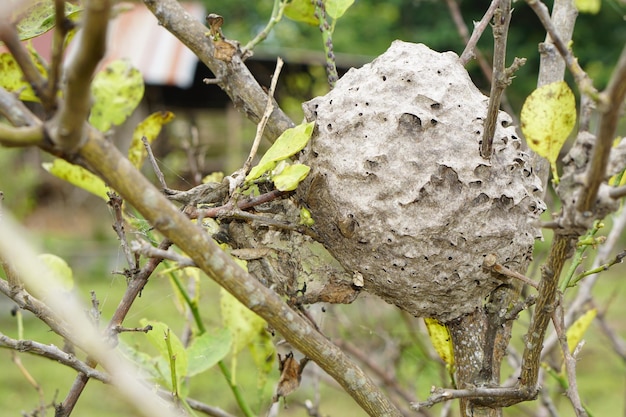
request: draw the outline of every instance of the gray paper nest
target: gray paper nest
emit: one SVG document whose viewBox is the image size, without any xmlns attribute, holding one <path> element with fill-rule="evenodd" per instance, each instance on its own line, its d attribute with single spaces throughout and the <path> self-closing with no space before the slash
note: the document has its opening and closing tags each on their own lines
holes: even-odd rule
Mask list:
<svg viewBox="0 0 626 417">
<path fill-rule="evenodd" d="M 438 53 L 423 45 L 395 41 L 385 53 L 360 69 L 351 69 L 326 96 L 316 98 L 304 104 L 306 119 L 316 122 L 316 129 L 300 160 L 313 168 L 307 179 L 298 189 L 298 196 L 311 211 L 315 222 L 314 229 L 321 237 L 324 244 L 347 270 L 364 276 L 364 289 L 417 316 L 436 317 L 445 321 L 458 317 L 480 306 L 487 295 L 504 281 L 483 270 L 482 263 L 486 254 L 495 254 L 499 262 L 514 270 L 524 271 L 531 257 L 534 240 L 538 237 L 537 218 L 546 207 L 540 199 L 540 181 L 533 172 L 527 155 L 508 114 L 500 111 L 491 160 L 482 159 L 479 151 L 488 99 L 476 88 L 454 52 Z"/>
</svg>

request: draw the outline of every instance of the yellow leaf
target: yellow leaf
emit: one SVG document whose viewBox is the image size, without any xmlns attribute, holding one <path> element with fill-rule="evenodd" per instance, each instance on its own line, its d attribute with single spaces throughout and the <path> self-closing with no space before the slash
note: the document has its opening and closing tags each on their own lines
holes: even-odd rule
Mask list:
<svg viewBox="0 0 626 417">
<path fill-rule="evenodd" d="M 6 89 L 7 91 L 16 93 L 19 92 L 19 99 L 24 101 L 39 102 L 40 100 L 35 94 L 29 83 L 25 79 L 20 67 L 10 53 L 0 53 L 0 86 Z M 43 77 L 47 77 L 47 73 L 45 67 L 38 57 L 34 55 L 34 51 L 29 49 L 32 58 L 38 71 Z"/>
<path fill-rule="evenodd" d="M 575 0 L 575 5 L 579 12 L 583 13 L 596 14 L 600 11 L 601 5 L 601 0 Z"/>
<path fill-rule="evenodd" d="M 130 147 L 128 153 L 128 158 L 133 165 L 138 169 L 142 166 L 147 154 L 147 152 L 141 138 L 146 137 L 148 143 L 152 143 L 161 132 L 162 126 L 170 122 L 174 117 L 173 113 L 166 111 L 162 111 L 153 113 L 137 125 L 134 131 Z"/>
<path fill-rule="evenodd" d="M 132 66 L 129 60 L 115 60 L 110 63 L 102 70 L 96 74 L 91 85 L 91 89 L 94 102 L 90 113 L 89 122 L 97 129 L 102 132 L 108 131 L 112 125 L 120 125 L 128 118 L 138 105 L 144 95 L 144 86 L 143 77 L 140 71 Z"/>
<path fill-rule="evenodd" d="M 564 80 L 545 85 L 535 90 L 526 100 L 521 111 L 521 128 L 531 149 L 550 162 L 555 182 L 558 182 L 558 175 L 556 169 L 556 162 L 560 151 L 576 123 L 576 108 L 574 95 Z"/>
<path fill-rule="evenodd" d="M 593 320 L 597 314 L 597 309 L 594 308 L 589 310 L 575 321 L 569 328 L 566 333 L 566 336 L 570 352 L 573 352 L 576 347 L 583 337 Z"/>
<path fill-rule="evenodd" d="M 450 333 L 446 325 L 443 324 L 437 320 L 432 318 L 425 318 L 424 321 L 426 325 L 429 335 L 432 344 L 438 354 L 445 363 L 447 367 L 451 369 L 454 364 L 454 358 L 453 347 Z"/>
<path fill-rule="evenodd" d="M 107 201 L 109 200 L 107 192 L 109 190 L 103 180 L 80 166 L 74 165 L 62 159 L 56 159 L 51 163 L 43 163 L 41 166 L 53 175 L 87 191 Z"/>
</svg>

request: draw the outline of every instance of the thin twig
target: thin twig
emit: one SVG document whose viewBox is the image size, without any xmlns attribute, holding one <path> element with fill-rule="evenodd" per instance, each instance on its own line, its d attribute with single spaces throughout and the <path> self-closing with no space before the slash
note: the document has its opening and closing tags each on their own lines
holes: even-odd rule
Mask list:
<svg viewBox="0 0 626 417">
<path fill-rule="evenodd" d="M 262 117 L 260 121 L 257 125 L 256 133 L 250 153 L 243 166 L 243 177 L 249 173 L 251 166 L 256 154 L 267 123 L 274 109 L 274 94 L 279 76 L 284 63 L 282 59 L 278 56 L 275 70 L 271 81 L 266 107 Z"/>
<path fill-rule="evenodd" d="M 492 83 L 492 68 L 485 58 L 481 51 L 476 48 L 476 43 L 488 23 L 493 15 L 491 8 L 497 5 L 498 0 L 493 0 L 492 5 L 483 18 L 486 18 L 485 25 L 481 30 L 479 27 L 483 22 L 475 26 L 471 39 L 464 20 L 457 0 L 446 0 L 450 13 L 460 35 L 466 47 L 458 61 L 464 66 L 475 56 L 483 74 L 488 82 Z"/>
<path fill-rule="evenodd" d="M 38 125 L 18 127 L 9 126 L 3 123 L 0 123 L 0 145 L 8 147 L 23 147 L 40 145 L 44 141 L 45 135 L 42 126 Z"/>
<path fill-rule="evenodd" d="M 92 0 L 84 3 L 81 40 L 75 53 L 66 68 L 65 75 L 67 79 L 64 94 L 64 98 L 54 119 L 50 121 L 50 131 L 53 140 L 57 146 L 66 152 L 74 152 L 85 137 L 86 123 L 87 117 L 91 107 L 91 81 L 98 64 L 105 54 L 108 22 L 112 4 L 112 0 Z"/>
<path fill-rule="evenodd" d="M 506 51 L 508 31 L 511 15 L 511 0 L 500 0 L 494 15 L 493 35 L 494 39 L 493 75 L 487 114 L 485 121 L 481 147 L 481 156 L 485 159 L 491 159 L 493 142 L 500 106 L 501 97 L 504 90 L 511 82 L 511 77 L 507 75 L 505 70 L 506 60 Z"/>
<path fill-rule="evenodd" d="M 344 349 L 351 355 L 355 357 L 363 363 L 377 375 L 381 380 L 386 388 L 394 392 L 398 395 L 405 401 L 409 403 L 418 401 L 413 394 L 403 389 L 398 383 L 397 379 L 388 370 L 384 368 L 366 353 L 353 344 L 345 340 L 339 340 L 335 343 L 340 347 Z"/>
<path fill-rule="evenodd" d="M 538 289 L 538 284 L 531 279 L 500 264 L 496 262 L 496 258 L 494 254 L 490 254 L 485 257 L 483 261 L 483 267 L 490 270 L 502 275 L 517 279 L 528 285 L 532 286 L 533 288 Z"/>
<path fill-rule="evenodd" d="M 122 212 L 123 201 L 119 195 L 109 192 L 109 199 L 108 204 L 113 210 L 115 221 L 113 225 L 113 228 L 116 233 L 127 262 L 131 271 L 138 269 L 138 261 L 132 254 L 132 252 L 128 246 L 126 239 L 125 228 L 125 221 Z"/>
<path fill-rule="evenodd" d="M 604 312 L 598 311 L 596 318 L 599 324 L 600 328 L 610 341 L 614 351 L 622 360 L 622 361 L 626 362 L 626 341 L 615 332 L 609 325 L 606 320 Z"/>
<path fill-rule="evenodd" d="M 79 360 L 73 355 L 67 353 L 55 346 L 50 344 L 44 344 L 30 340 L 16 340 L 0 333 L 0 347 L 9 348 L 21 352 L 25 352 L 53 360 L 71 368 L 75 370 L 86 374 L 90 377 L 105 383 L 110 383 L 110 379 L 108 375 L 90 367 L 84 362 Z"/>
<path fill-rule="evenodd" d="M 147 152 L 147 156 L 151 164 L 159 182 L 164 191 L 168 188 L 163 174 L 159 167 L 148 140 L 146 136 L 142 136 L 141 140 Z"/>
<path fill-rule="evenodd" d="M 132 251 L 145 257 L 169 260 L 176 262 L 180 268 L 189 267 L 195 267 L 196 265 L 194 261 L 189 258 L 170 250 L 164 250 L 153 246 L 145 242 L 133 241 L 130 246 Z"/>
<path fill-rule="evenodd" d="M 247 43 L 242 49 L 242 54 L 244 57 L 249 55 L 254 48 L 254 47 L 267 38 L 267 37 L 276 24 L 282 20 L 285 8 L 289 4 L 289 0 L 274 0 L 274 3 L 271 17 L 264 29 L 256 35 L 254 39 Z M 272 96 L 271 92 L 269 95 Z"/>
<path fill-rule="evenodd" d="M 607 105 L 600 109 L 603 113 L 601 117 L 599 131 L 594 146 L 592 159 L 587 173 L 585 183 L 587 184 L 578 203 L 577 208 L 582 213 L 593 210 L 601 183 L 605 181 L 605 175 L 610 153 L 612 148 L 616 130 L 626 94 L 626 46 L 624 46 L 617 64 L 606 89 L 602 94 L 605 98 Z"/>
<path fill-rule="evenodd" d="M 63 56 L 65 48 L 65 43 L 67 35 L 74 25 L 72 21 L 65 16 L 65 0 L 55 0 L 55 26 L 52 43 L 51 54 L 51 60 L 47 84 L 47 90 L 46 94 L 50 102 L 50 109 L 55 110 L 57 106 L 57 93 L 62 73 L 62 68 Z"/>
<path fill-rule="evenodd" d="M 526 3 L 530 6 L 537 16 L 546 30 L 555 46 L 563 58 L 581 92 L 599 99 L 597 90 L 593 86 L 591 80 L 579 64 L 577 60 L 572 53 L 561 37 L 555 25 L 552 21 L 547 7 L 541 0 L 526 0 Z"/>
<path fill-rule="evenodd" d="M 587 414 L 583 406 L 579 396 L 576 376 L 576 361 L 569 348 L 565 330 L 564 317 L 562 306 L 562 297 L 559 296 L 560 301 L 552 316 L 552 320 L 554 324 L 556 333 L 561 347 L 561 352 L 563 353 L 568 385 L 566 392 L 566 394 L 575 410 L 577 417 L 587 417 Z"/>
<path fill-rule="evenodd" d="M 338 79 L 338 75 L 336 65 L 336 60 L 333 49 L 332 33 L 332 29 L 327 20 L 327 16 L 324 2 L 321 0 L 310 0 L 314 7 L 315 11 L 315 15 L 318 19 L 318 24 L 322 37 L 325 54 L 326 69 L 329 86 L 333 89 Z"/>
<path fill-rule="evenodd" d="M 200 217 L 205 218 L 216 218 L 231 212 L 234 208 L 232 202 L 230 202 L 222 206 L 205 209 L 198 209 L 192 206 L 188 207 L 185 212 L 190 219 L 196 219 Z M 247 199 L 237 201 L 237 208 L 240 210 L 246 210 L 258 205 L 269 202 L 288 194 L 289 193 L 278 190 L 272 190 L 272 191 Z"/>
<path fill-rule="evenodd" d="M 479 23 L 474 25 L 474 29 L 471 36 L 467 42 L 466 41 L 466 46 L 459 59 L 462 65 L 466 65 L 472 58 L 475 54 L 476 45 L 478 41 L 489 24 L 499 4 L 500 0 L 492 0 L 490 5 Z"/>
<path fill-rule="evenodd" d="M 12 125 L 17 127 L 26 126 L 33 126 L 41 123 L 39 120 L 26 106 L 22 101 L 18 100 L 15 95 L 0 87 L 0 112 Z"/>
<path fill-rule="evenodd" d="M 22 71 L 25 79 L 31 86 L 34 92 L 41 100 L 45 110 L 48 112 L 52 110 L 50 101 L 46 94 L 46 80 L 37 68 L 33 60 L 31 55 L 24 44 L 20 41 L 16 27 L 7 21 L 0 19 L 0 39 L 5 45 Z"/>
</svg>

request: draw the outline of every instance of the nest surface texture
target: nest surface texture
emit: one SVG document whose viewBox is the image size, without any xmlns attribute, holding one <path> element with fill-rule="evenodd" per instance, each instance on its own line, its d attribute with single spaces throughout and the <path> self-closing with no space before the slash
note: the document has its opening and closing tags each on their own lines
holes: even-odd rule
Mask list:
<svg viewBox="0 0 626 417">
<path fill-rule="evenodd" d="M 395 41 L 385 53 L 359 69 L 352 69 L 339 80 L 332 92 L 304 104 L 306 119 L 317 122 L 314 134 L 300 160 L 311 167 L 311 173 L 298 189 L 298 196 L 310 210 L 315 221 L 314 227 L 324 244 L 346 269 L 363 277 L 364 289 L 417 316 L 435 317 L 447 321 L 472 311 L 483 303 L 486 296 L 504 281 L 482 267 L 484 256 L 495 253 L 497 262 L 523 273 L 531 257 L 534 240 L 538 237 L 537 218 L 546 207 L 541 200 L 541 182 L 534 174 L 509 115 L 500 111 L 493 143 L 493 154 L 489 160 L 480 156 L 480 145 L 488 100 L 476 87 L 454 53 L 433 51 L 424 45 Z"/>
</svg>

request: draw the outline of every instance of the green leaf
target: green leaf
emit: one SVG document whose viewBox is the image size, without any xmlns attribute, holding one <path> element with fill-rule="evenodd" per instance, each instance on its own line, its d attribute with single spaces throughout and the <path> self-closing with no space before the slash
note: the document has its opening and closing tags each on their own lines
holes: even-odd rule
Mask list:
<svg viewBox="0 0 626 417">
<path fill-rule="evenodd" d="M 43 168 L 55 176 L 85 190 L 107 201 L 109 200 L 107 193 L 108 189 L 103 180 L 80 166 L 74 165 L 62 159 L 57 158 L 51 163 L 42 163 Z"/>
<path fill-rule="evenodd" d="M 46 253 L 44 254 L 40 254 L 38 257 L 56 276 L 59 280 L 63 288 L 68 291 L 71 291 L 74 286 L 73 274 L 72 270 L 65 260 L 53 254 Z"/>
<path fill-rule="evenodd" d="M 264 387 L 268 380 L 268 376 L 273 369 L 276 356 L 276 349 L 271 337 L 267 332 L 263 330 L 258 335 L 257 339 L 251 343 L 249 345 L 250 352 L 258 371 L 258 376 L 257 385 L 260 390 Z"/>
<path fill-rule="evenodd" d="M 266 323 L 263 319 L 247 308 L 228 292 L 222 288 L 220 292 L 220 306 L 223 325 L 230 332 L 232 339 L 232 354 L 231 371 L 234 377 L 236 375 L 237 355 L 247 346 L 263 337 L 263 333 L 265 333 Z"/>
<path fill-rule="evenodd" d="M 0 86 L 10 92 L 20 92 L 19 99 L 24 101 L 39 102 L 40 100 L 35 94 L 29 83 L 25 81 L 23 73 L 19 66 L 10 53 L 0 53 Z M 31 50 L 31 55 L 39 72 L 46 78 L 47 74 L 44 65 L 33 55 Z"/>
<path fill-rule="evenodd" d="M 284 160 L 292 156 L 304 148 L 309 140 L 313 131 L 315 122 L 311 122 L 296 126 L 285 131 L 281 135 L 267 151 L 260 161 L 258 165 L 252 168 L 250 172 L 246 177 L 246 181 L 251 181 L 258 178 L 266 172 L 271 170 L 275 167 L 277 162 Z"/>
<path fill-rule="evenodd" d="M 314 6 L 310 0 L 293 0 L 285 7 L 284 14 L 290 19 L 308 24 L 314 26 L 318 26 L 319 22 L 318 18 L 314 16 L 315 10 Z"/>
<path fill-rule="evenodd" d="M 170 122 L 174 117 L 173 113 L 166 111 L 162 111 L 160 112 L 155 112 L 138 124 L 134 131 L 130 147 L 128 153 L 128 158 L 133 165 L 138 169 L 142 166 L 144 161 L 147 156 L 147 152 L 142 141 L 143 136 L 147 139 L 148 143 L 152 143 L 157 137 L 161 131 L 162 126 Z"/>
<path fill-rule="evenodd" d="M 21 40 L 27 40 L 41 35 L 52 29 L 56 25 L 55 16 L 55 8 L 53 0 L 39 0 L 24 10 L 20 11 L 20 15 L 24 17 L 18 22 L 17 27 L 18 33 Z M 65 16 L 74 21 L 78 21 L 82 7 L 65 1 Z"/>
<path fill-rule="evenodd" d="M 188 371 L 187 375 L 191 377 L 201 373 L 211 368 L 226 356 L 230 351 L 232 343 L 230 332 L 226 329 L 220 329 L 212 333 L 205 333 L 194 339 L 188 349 Z"/>
<path fill-rule="evenodd" d="M 299 223 L 305 226 L 309 227 L 314 225 L 315 223 L 314 219 L 312 217 L 311 213 L 307 208 L 303 207 L 301 208 L 300 209 L 300 221 Z"/>
<path fill-rule="evenodd" d="M 142 371 L 146 373 L 148 377 L 156 381 L 166 384 L 168 379 L 163 376 L 155 366 L 157 359 L 163 359 L 161 358 L 155 358 L 144 352 L 136 349 L 136 348 L 129 345 L 120 340 L 118 346 L 123 355 L 137 365 Z"/>
<path fill-rule="evenodd" d="M 290 191 L 295 190 L 300 182 L 306 178 L 310 170 L 309 166 L 302 164 L 287 165 L 279 174 L 272 176 L 272 179 L 276 188 L 281 191 Z"/>
<path fill-rule="evenodd" d="M 596 14 L 600 11 L 601 7 L 601 0 L 575 0 L 575 5 L 579 12 L 584 13 L 592 14 Z"/>
<path fill-rule="evenodd" d="M 559 81 L 541 87 L 532 92 L 525 102 L 521 111 L 521 128 L 531 149 L 550 162 L 555 182 L 558 182 L 558 175 L 556 169 L 556 162 L 560 151 L 576 123 L 576 108 L 574 95 L 565 81 Z"/>
<path fill-rule="evenodd" d="M 143 75 L 126 60 L 115 60 L 94 77 L 91 88 L 94 101 L 89 120 L 94 127 L 102 132 L 108 131 L 112 125 L 121 125 L 134 110 L 142 99 L 144 91 Z"/>
<path fill-rule="evenodd" d="M 325 0 L 324 5 L 325 3 L 325 8 L 328 15 L 335 20 L 340 18 L 354 2 L 354 0 Z"/>
<path fill-rule="evenodd" d="M 172 358 L 170 358 L 165 338 L 168 333 L 169 328 L 164 322 L 150 321 L 141 318 L 140 322 L 142 326 L 152 325 L 152 329 L 147 333 L 147 337 L 151 344 L 156 347 L 160 355 L 168 365 L 164 369 L 169 369 L 169 364 L 171 360 L 175 360 L 176 377 L 179 381 L 187 376 L 188 368 L 188 356 L 187 351 L 180 340 L 173 331 L 169 331 L 170 342 L 172 349 Z"/>
</svg>

